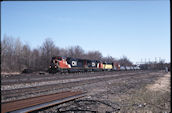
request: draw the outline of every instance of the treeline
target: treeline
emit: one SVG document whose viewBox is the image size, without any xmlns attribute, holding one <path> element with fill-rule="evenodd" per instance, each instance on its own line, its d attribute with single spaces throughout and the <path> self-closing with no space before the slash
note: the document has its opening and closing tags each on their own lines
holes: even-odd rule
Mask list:
<svg viewBox="0 0 172 113">
<path fill-rule="evenodd" d="M 78 58 L 94 60 L 99 60 L 109 62 L 117 62 L 121 64 L 122 65 L 132 65 L 132 63 L 128 58 L 124 56 L 124 57 L 118 60 L 111 56 L 103 57 L 102 53 L 98 51 L 92 51 L 86 52 L 79 46 L 73 46 L 66 49 L 58 47 L 57 47 L 51 39 L 46 39 L 41 46 L 34 49 L 31 49 L 29 45 L 27 44 L 23 44 L 19 38 L 16 39 L 12 37 L 6 36 L 5 35 L 2 41 L 1 39 L 1 72 L 20 72 L 24 69 L 29 68 L 36 70 L 47 70 L 51 60 L 52 56 L 62 56 Z"/>
<path fill-rule="evenodd" d="M 170 63 L 165 63 L 165 61 L 163 60 L 158 61 L 160 62 L 152 62 L 154 61 L 150 62 L 145 62 L 145 63 L 140 65 L 140 68 L 144 70 L 163 70 L 167 67 L 170 71 L 171 70 Z"/>
</svg>

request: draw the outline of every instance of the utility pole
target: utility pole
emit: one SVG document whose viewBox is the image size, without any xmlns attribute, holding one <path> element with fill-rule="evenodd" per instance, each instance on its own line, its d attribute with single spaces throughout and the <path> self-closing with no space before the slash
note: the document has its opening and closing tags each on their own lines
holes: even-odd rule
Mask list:
<svg viewBox="0 0 172 113">
<path fill-rule="evenodd" d="M 149 59 L 149 65 L 150 63 L 150 57 Z"/>
<path fill-rule="evenodd" d="M 159 64 L 161 60 L 161 59 L 159 56 Z"/>
<path fill-rule="evenodd" d="M 155 56 L 155 64 L 157 59 Z"/>
</svg>

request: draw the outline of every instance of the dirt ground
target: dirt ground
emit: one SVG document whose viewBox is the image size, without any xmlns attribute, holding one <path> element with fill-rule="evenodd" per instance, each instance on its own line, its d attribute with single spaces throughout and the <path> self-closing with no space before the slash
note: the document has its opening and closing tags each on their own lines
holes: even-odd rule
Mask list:
<svg viewBox="0 0 172 113">
<path fill-rule="evenodd" d="M 120 111 L 121 113 L 125 112 L 134 113 L 170 113 L 171 111 L 171 106 L 170 108 L 171 100 L 171 87 L 170 83 L 171 77 L 170 73 L 169 73 L 162 75 L 162 78 L 161 76 L 151 84 L 149 84 L 143 87 L 138 90 L 133 91 L 129 91 L 130 94 L 131 92 L 131 95 L 127 95 L 125 94 L 120 96 L 119 98 L 126 99 L 125 102 L 128 101 L 128 105 L 122 107 L 121 111 Z"/>
<path fill-rule="evenodd" d="M 163 92 L 168 91 L 170 92 L 170 85 L 171 87 L 170 82 L 171 84 L 170 79 L 170 73 L 168 73 L 166 74 L 158 79 L 159 80 L 156 80 L 154 84 L 151 84 L 146 87 L 148 89 L 152 91 L 159 91 Z"/>
<path fill-rule="evenodd" d="M 96 83 L 87 85 L 80 87 L 76 87 L 72 89 L 75 90 L 81 89 L 88 92 L 86 97 L 67 103 L 52 107 L 48 109 L 46 109 L 42 111 L 38 111 L 36 112 L 43 113 L 64 113 L 62 112 L 69 113 L 122 113 L 170 113 L 171 111 L 171 106 L 170 108 L 171 100 L 171 91 L 170 80 L 171 76 L 170 73 L 158 72 L 151 72 L 146 75 L 141 77 L 133 76 L 135 77 L 133 77 L 114 80 L 103 81 Z"/>
</svg>

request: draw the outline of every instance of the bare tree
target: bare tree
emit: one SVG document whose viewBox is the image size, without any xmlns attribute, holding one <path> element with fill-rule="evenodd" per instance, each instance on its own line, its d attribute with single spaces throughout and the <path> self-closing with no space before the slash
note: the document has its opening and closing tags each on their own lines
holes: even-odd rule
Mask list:
<svg viewBox="0 0 172 113">
<path fill-rule="evenodd" d="M 102 58 L 102 54 L 98 51 L 89 51 L 85 56 L 86 59 L 95 60 L 101 60 Z"/>
<path fill-rule="evenodd" d="M 47 68 L 50 62 L 50 60 L 54 54 L 53 53 L 55 49 L 55 46 L 53 41 L 49 38 L 47 38 L 40 48 L 41 50 L 41 59 L 42 59 L 40 63 L 41 63 L 41 67 L 43 70 Z"/>
<path fill-rule="evenodd" d="M 40 52 L 38 49 L 34 49 L 31 54 L 31 68 L 35 69 L 36 70 L 40 70 L 40 65 L 41 61 Z"/>
<path fill-rule="evenodd" d="M 1 67 L 2 71 L 8 72 L 7 71 L 9 72 L 14 70 L 13 69 L 14 64 L 13 66 L 14 62 L 13 64 L 14 60 L 13 62 L 14 50 L 14 39 L 11 37 L 7 37 L 9 36 L 4 35 L 4 37 L 2 41 L 1 42 L 1 49 L 2 47 L 1 52 Z"/>
<path fill-rule="evenodd" d="M 108 57 L 103 57 L 102 60 L 106 62 L 117 62 L 116 59 L 111 56 L 106 56 Z"/>
<path fill-rule="evenodd" d="M 59 56 L 68 56 L 68 50 L 63 48 L 61 48 L 60 51 Z"/>
<path fill-rule="evenodd" d="M 124 57 L 118 60 L 118 62 L 119 62 L 121 66 L 131 66 L 133 64 L 126 56 L 122 56 Z"/>
<path fill-rule="evenodd" d="M 15 50 L 14 48 L 14 55 L 13 59 L 14 57 L 14 62 L 12 63 L 15 63 L 14 66 L 15 64 L 14 69 L 17 71 L 21 71 L 22 69 L 22 59 L 21 61 L 22 57 L 22 45 L 23 47 L 22 43 L 18 37 L 15 41 L 14 46 Z"/>
<path fill-rule="evenodd" d="M 82 58 L 83 54 L 84 54 L 84 50 L 79 46 L 73 46 L 75 47 L 70 47 L 68 50 L 68 56 L 71 57 L 78 58 Z"/>
<path fill-rule="evenodd" d="M 14 72 L 15 71 L 21 71 L 22 69 L 22 50 L 23 46 L 22 43 L 19 38 L 15 39 L 12 37 L 6 36 L 6 34 L 1 42 L 2 51 L 0 52 L 2 53 L 1 56 L 2 66 L 1 64 L 2 68 L 2 71 Z"/>
<path fill-rule="evenodd" d="M 30 46 L 28 45 L 24 45 L 22 49 L 22 54 L 21 58 L 22 62 L 21 65 L 22 63 L 22 69 L 25 68 L 30 68 L 31 66 L 31 58 L 32 60 L 31 56 L 32 52 L 31 53 Z"/>
<path fill-rule="evenodd" d="M 52 56 L 59 56 L 60 53 L 60 49 L 58 47 L 54 47 L 54 49 L 52 51 Z"/>
</svg>

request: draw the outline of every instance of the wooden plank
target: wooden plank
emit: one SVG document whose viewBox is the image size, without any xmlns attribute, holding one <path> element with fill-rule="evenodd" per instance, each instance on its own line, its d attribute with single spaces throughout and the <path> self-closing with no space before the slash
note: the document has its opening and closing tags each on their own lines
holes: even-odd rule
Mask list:
<svg viewBox="0 0 172 113">
<path fill-rule="evenodd" d="M 80 91 L 73 92 L 67 91 L 68 92 L 55 93 L 57 94 L 44 95 L 36 97 L 29 98 L 15 101 L 5 103 L 1 104 L 1 113 L 4 113 L 20 109 L 33 106 L 40 104 L 47 103 L 45 102 L 50 102 L 52 101 L 61 99 L 66 98 L 68 97 L 78 95 L 83 93 Z"/>
</svg>

